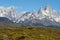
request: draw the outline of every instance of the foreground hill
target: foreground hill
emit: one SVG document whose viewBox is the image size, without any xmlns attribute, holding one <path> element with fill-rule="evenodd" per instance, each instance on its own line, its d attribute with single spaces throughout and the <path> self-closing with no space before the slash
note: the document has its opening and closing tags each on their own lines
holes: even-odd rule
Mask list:
<svg viewBox="0 0 60 40">
<path fill-rule="evenodd" d="M 0 40 L 60 40 L 60 30 L 58 29 L 52 28 L 48 28 L 36 27 L 5 27 L 4 29 L 0 29 Z"/>
</svg>

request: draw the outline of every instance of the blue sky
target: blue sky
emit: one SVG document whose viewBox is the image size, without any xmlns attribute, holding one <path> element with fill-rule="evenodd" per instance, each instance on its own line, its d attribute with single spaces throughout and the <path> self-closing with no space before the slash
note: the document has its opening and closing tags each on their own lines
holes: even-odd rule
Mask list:
<svg viewBox="0 0 60 40">
<path fill-rule="evenodd" d="M 47 6 L 45 5 L 50 5 L 52 8 L 57 10 L 60 11 L 60 0 L 0 0 L 0 6 L 6 6 L 4 7 L 14 6 L 18 8 L 14 9 L 18 12 L 26 11 L 30 11 L 35 10 L 37 12 L 42 5 L 43 8 Z"/>
</svg>

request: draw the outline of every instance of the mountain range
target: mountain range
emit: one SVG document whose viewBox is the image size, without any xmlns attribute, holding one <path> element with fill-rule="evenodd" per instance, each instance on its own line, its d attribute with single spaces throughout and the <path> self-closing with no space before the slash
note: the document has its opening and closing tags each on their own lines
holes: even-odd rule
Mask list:
<svg viewBox="0 0 60 40">
<path fill-rule="evenodd" d="M 58 28 L 56 27 L 60 28 L 60 12 L 57 11 L 52 8 L 48 5 L 49 6 L 45 6 L 47 7 L 43 9 L 41 6 L 37 13 L 35 11 L 29 12 L 24 12 L 21 16 L 17 14 L 19 13 L 15 12 L 13 7 L 12 6 L 7 8 L 1 7 L 0 8 L 0 23 L 1 23 L 5 24 L 3 23 L 7 24 L 5 23 L 13 25 L 11 24 L 18 24 L 24 26 L 43 26 L 50 27 L 54 27 Z"/>
</svg>

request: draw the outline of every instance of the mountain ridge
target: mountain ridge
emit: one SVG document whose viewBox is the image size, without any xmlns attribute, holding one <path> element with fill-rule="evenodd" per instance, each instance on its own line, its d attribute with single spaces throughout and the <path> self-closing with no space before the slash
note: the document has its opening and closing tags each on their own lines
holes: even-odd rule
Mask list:
<svg viewBox="0 0 60 40">
<path fill-rule="evenodd" d="M 37 25 L 41 26 L 39 25 L 46 26 L 60 26 L 60 16 L 59 12 L 55 11 L 49 6 L 48 5 L 45 9 L 41 8 L 39 10 L 37 13 L 37 15 L 35 11 L 29 12 L 23 12 L 25 13 L 21 15 L 23 16 L 20 16 L 15 12 L 13 7 L 9 7 L 7 10 L 5 8 L 1 8 L 0 6 L 0 15 L 1 13 L 0 17 L 4 17 L 7 18 L 13 22 L 17 24 L 27 26 L 28 25 L 32 25 L 39 26 Z M 2 9 L 3 9 L 3 10 L 2 11 Z M 1 20 L 1 19 L 0 18 L 0 20 Z"/>
</svg>

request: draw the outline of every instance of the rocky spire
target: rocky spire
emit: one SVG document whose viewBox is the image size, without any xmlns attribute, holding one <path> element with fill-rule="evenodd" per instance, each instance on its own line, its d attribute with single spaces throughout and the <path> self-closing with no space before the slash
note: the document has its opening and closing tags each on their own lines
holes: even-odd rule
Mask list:
<svg viewBox="0 0 60 40">
<path fill-rule="evenodd" d="M 37 14 L 42 13 L 43 9 L 41 6 L 38 12 L 39 13 Z"/>
<path fill-rule="evenodd" d="M 47 12 L 51 12 L 52 10 L 51 6 L 49 5 L 47 5 L 45 9 Z"/>
</svg>

